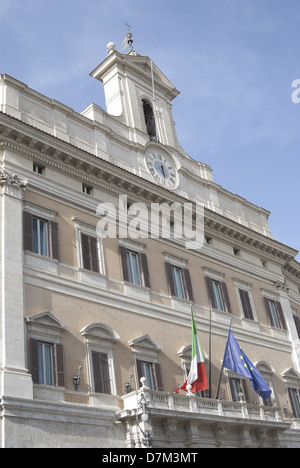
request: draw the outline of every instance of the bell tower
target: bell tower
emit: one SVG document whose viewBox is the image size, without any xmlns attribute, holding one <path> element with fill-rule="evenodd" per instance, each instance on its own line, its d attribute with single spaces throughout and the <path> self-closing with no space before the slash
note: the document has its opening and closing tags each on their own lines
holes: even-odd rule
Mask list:
<svg viewBox="0 0 300 468">
<path fill-rule="evenodd" d="M 171 101 L 180 93 L 152 61 L 149 57 L 139 55 L 132 47 L 133 40 L 129 30 L 124 40 L 130 48 L 129 53 L 123 54 L 116 50 L 115 43 L 111 42 L 107 43 L 107 58 L 92 71 L 90 75 L 102 82 L 105 95 L 107 113 L 131 129 L 129 133 L 135 141 L 145 145 L 150 139 L 175 148 L 179 147 L 173 118 Z"/>
</svg>

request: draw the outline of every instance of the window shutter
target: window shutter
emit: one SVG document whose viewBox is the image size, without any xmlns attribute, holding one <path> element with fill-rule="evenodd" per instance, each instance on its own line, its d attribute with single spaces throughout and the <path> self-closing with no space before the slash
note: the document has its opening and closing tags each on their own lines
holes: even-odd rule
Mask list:
<svg viewBox="0 0 300 468">
<path fill-rule="evenodd" d="M 94 391 L 98 393 L 104 393 L 111 394 L 109 373 L 108 356 L 107 354 L 95 351 L 92 351 L 92 362 L 94 382 Z"/>
<path fill-rule="evenodd" d="M 138 359 L 136 359 L 136 363 L 137 373 L 138 383 L 137 381 L 138 389 L 141 385 L 141 384 L 140 380 L 143 375 L 142 374 L 142 370 L 141 361 Z"/>
<path fill-rule="evenodd" d="M 239 292 L 242 305 L 243 311 L 245 318 L 252 319 L 253 321 L 253 316 L 252 309 L 249 296 L 249 292 L 245 290 L 241 289 L 239 289 Z"/>
<path fill-rule="evenodd" d="M 144 286 L 150 288 L 150 278 L 148 266 L 147 258 L 146 254 L 142 252 L 142 253 L 139 254 L 141 268 L 143 276 L 144 282 Z"/>
<path fill-rule="evenodd" d="M 99 353 L 100 367 L 102 372 L 103 392 L 103 393 L 110 394 L 111 392 L 110 385 L 109 366 L 108 359 L 108 355 L 104 353 Z"/>
<path fill-rule="evenodd" d="M 39 383 L 38 361 L 38 341 L 35 339 L 31 338 L 30 341 L 30 364 L 32 379 L 34 383 Z"/>
<path fill-rule="evenodd" d="M 33 251 L 33 240 L 32 219 L 32 214 L 24 211 L 23 214 L 23 242 L 24 250 Z"/>
<path fill-rule="evenodd" d="M 224 282 L 220 282 L 220 288 L 223 301 L 224 304 L 227 312 L 231 313 L 231 307 L 228 292 L 226 284 Z"/>
<path fill-rule="evenodd" d="M 90 262 L 89 245 L 89 241 L 88 236 L 82 233 L 81 234 L 81 238 L 82 252 L 82 256 L 83 268 L 88 269 L 90 269 Z"/>
<path fill-rule="evenodd" d="M 299 417 L 299 410 L 300 404 L 299 391 L 295 389 L 289 388 L 288 389 L 289 397 L 292 408 L 293 415 L 296 419 L 297 418 Z M 298 399 L 298 404 L 297 402 Z"/>
<path fill-rule="evenodd" d="M 213 286 L 213 282 L 211 278 L 207 276 L 205 276 L 205 278 L 208 294 L 212 309 L 213 308 L 217 308 L 217 307 L 214 295 Z"/>
<path fill-rule="evenodd" d="M 162 380 L 161 375 L 160 364 L 158 363 L 152 363 L 153 374 L 155 385 L 155 389 L 161 391 L 163 391 Z"/>
<path fill-rule="evenodd" d="M 122 268 L 123 274 L 123 280 L 128 282 L 129 280 L 129 272 L 127 262 L 127 255 L 126 248 L 123 246 L 119 246 L 120 253 L 121 259 Z"/>
<path fill-rule="evenodd" d="M 267 314 L 271 326 L 274 326 L 274 324 L 272 316 L 270 309 L 269 300 L 265 297 L 264 296 L 264 301 Z"/>
<path fill-rule="evenodd" d="M 250 402 L 247 386 L 247 382 L 245 380 L 241 380 L 242 386 L 243 391 L 245 400 L 247 403 L 251 403 Z"/>
<path fill-rule="evenodd" d="M 91 270 L 95 272 L 99 272 L 99 260 L 98 256 L 97 239 L 93 237 L 89 237 L 90 248 L 91 260 L 90 264 Z"/>
<path fill-rule="evenodd" d="M 294 316 L 294 318 L 295 324 L 299 339 L 300 339 L 300 318 L 298 316 Z"/>
<path fill-rule="evenodd" d="M 173 281 L 172 265 L 169 263 L 167 262 L 165 263 L 166 271 L 169 283 L 170 292 L 172 296 L 175 296 L 176 294 L 174 280 Z"/>
<path fill-rule="evenodd" d="M 186 296 L 189 300 L 193 302 L 194 301 L 193 294 L 192 286 L 190 277 L 190 273 L 188 269 L 182 268 L 183 278 Z"/>
<path fill-rule="evenodd" d="M 280 322 L 281 328 L 285 330 L 287 329 L 285 320 L 281 304 L 280 302 L 276 301 L 275 304 L 275 306 L 279 322 Z"/>
<path fill-rule="evenodd" d="M 62 344 L 56 343 L 54 346 L 54 371 L 55 385 L 58 386 L 64 387 L 65 385 L 65 376 L 64 355 L 64 348 Z"/>
<path fill-rule="evenodd" d="M 59 260 L 59 248 L 58 227 L 58 223 L 52 221 L 48 223 L 49 237 L 49 249 L 50 257 Z"/>
<path fill-rule="evenodd" d="M 98 355 L 99 353 L 95 351 L 92 351 L 92 365 L 93 369 L 94 385 L 94 391 L 98 393 L 102 393 L 102 383 L 100 369 Z"/>
</svg>

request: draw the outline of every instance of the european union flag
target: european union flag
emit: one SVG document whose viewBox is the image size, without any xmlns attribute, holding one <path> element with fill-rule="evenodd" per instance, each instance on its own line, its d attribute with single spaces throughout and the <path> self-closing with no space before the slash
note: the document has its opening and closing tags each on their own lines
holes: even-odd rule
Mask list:
<svg viewBox="0 0 300 468">
<path fill-rule="evenodd" d="M 243 351 L 234 337 L 231 331 L 231 326 L 230 326 L 227 340 L 225 350 L 223 361 L 223 367 L 227 368 L 233 371 L 239 375 L 249 378 L 251 382 L 252 387 L 264 400 L 268 400 L 271 394 L 271 390 L 266 382 L 262 376 L 257 370 Z"/>
</svg>

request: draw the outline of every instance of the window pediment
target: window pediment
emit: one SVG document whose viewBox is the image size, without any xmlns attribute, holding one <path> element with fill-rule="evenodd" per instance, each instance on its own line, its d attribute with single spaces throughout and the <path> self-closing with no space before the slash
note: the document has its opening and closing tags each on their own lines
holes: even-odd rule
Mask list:
<svg viewBox="0 0 300 468">
<path fill-rule="evenodd" d="M 67 328 L 67 325 L 60 319 L 53 314 L 50 310 L 47 310 L 42 312 L 31 315 L 27 317 L 26 318 L 27 323 L 31 324 L 32 325 L 44 327 L 48 327 L 62 330 Z"/>
<path fill-rule="evenodd" d="M 80 331 L 81 335 L 86 337 L 87 339 L 92 338 L 96 338 L 101 340 L 105 340 L 113 342 L 118 340 L 121 338 L 120 337 L 117 332 L 116 332 L 110 327 L 109 326 L 102 323 L 93 323 L 85 327 Z"/>
<path fill-rule="evenodd" d="M 282 373 L 281 374 L 281 375 L 288 385 L 289 384 L 293 384 L 298 386 L 300 382 L 300 376 L 298 372 L 297 372 L 292 368 L 288 368 Z"/>
<path fill-rule="evenodd" d="M 129 341 L 129 346 L 131 346 L 133 350 L 133 351 L 146 350 L 157 352 L 161 350 L 162 346 L 153 339 L 149 334 L 145 334 Z"/>
</svg>

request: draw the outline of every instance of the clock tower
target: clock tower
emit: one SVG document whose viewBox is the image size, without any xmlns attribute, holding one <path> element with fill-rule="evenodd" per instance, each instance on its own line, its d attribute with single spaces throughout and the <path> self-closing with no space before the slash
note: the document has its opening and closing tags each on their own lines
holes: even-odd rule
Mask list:
<svg viewBox="0 0 300 468">
<path fill-rule="evenodd" d="M 129 32 L 126 37 L 130 49 L 128 53 L 121 53 L 117 51 L 114 42 L 108 42 L 107 47 L 107 57 L 89 74 L 103 84 L 106 106 L 106 112 L 94 105 L 89 106 L 82 114 L 93 120 L 104 124 L 111 129 L 111 140 L 108 153 L 104 157 L 114 164 L 118 165 L 134 173 L 143 179 L 147 179 L 159 186 L 192 200 L 202 202 L 206 199 L 205 187 L 200 191 L 198 176 L 202 179 L 212 181 L 212 171 L 210 167 L 191 158 L 180 145 L 177 137 L 172 110 L 172 101 L 180 94 L 177 89 L 153 62 L 149 57 L 138 54 L 132 47 L 132 36 Z M 101 157 L 104 153 L 100 151 Z"/>
<path fill-rule="evenodd" d="M 113 116 L 128 127 L 130 139 L 137 143 L 145 145 L 149 140 L 159 142 L 164 145 L 180 149 L 176 134 L 175 125 L 173 118 L 171 101 L 180 93 L 152 61 L 149 57 L 140 55 L 132 49 L 126 54 L 122 54 L 117 51 L 113 42 L 108 42 L 107 47 L 107 58 L 92 71 L 90 75 L 103 83 L 107 110 L 108 114 Z"/>
</svg>

